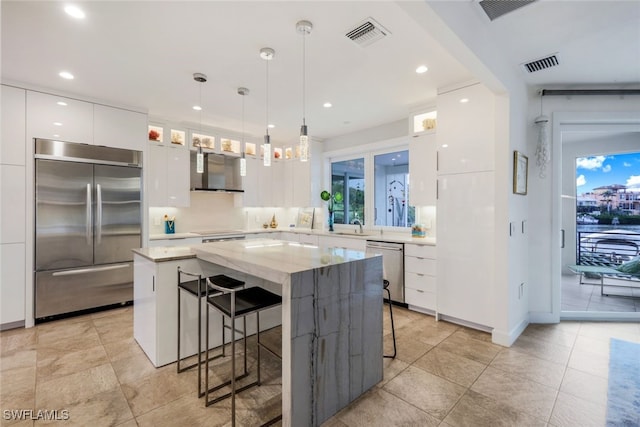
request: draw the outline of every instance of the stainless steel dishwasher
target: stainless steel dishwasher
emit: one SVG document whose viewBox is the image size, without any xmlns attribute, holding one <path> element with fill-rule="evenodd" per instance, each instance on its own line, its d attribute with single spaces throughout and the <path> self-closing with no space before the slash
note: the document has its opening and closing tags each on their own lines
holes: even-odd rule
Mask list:
<svg viewBox="0 0 640 427">
<path fill-rule="evenodd" d="M 383 258 L 383 277 L 390 282 L 389 287 L 392 301 L 405 304 L 404 285 L 404 244 L 400 243 L 395 243 L 376 241 L 367 241 L 366 250 L 367 253 L 382 254 Z"/>
</svg>

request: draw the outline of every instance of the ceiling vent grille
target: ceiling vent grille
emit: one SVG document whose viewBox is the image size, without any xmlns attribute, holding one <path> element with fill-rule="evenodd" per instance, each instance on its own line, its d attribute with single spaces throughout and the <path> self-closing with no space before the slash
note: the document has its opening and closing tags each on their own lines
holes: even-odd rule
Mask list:
<svg viewBox="0 0 640 427">
<path fill-rule="evenodd" d="M 518 9 L 531 3 L 537 0 L 481 0 L 479 3 L 482 8 L 489 18 L 492 21 L 499 17 Z"/>
<path fill-rule="evenodd" d="M 346 37 L 347 37 L 362 47 L 367 46 L 385 37 L 391 33 L 375 20 L 370 17 L 356 27 L 346 33 Z"/>
<path fill-rule="evenodd" d="M 522 65 L 527 72 L 531 73 L 539 71 L 553 67 L 559 65 L 559 61 L 558 54 L 556 53 L 546 57 L 522 64 Z"/>
</svg>

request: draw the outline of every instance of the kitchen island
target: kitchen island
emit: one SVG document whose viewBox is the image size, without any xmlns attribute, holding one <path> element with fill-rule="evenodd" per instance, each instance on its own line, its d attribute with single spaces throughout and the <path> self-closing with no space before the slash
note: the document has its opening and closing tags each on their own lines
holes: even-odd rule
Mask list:
<svg viewBox="0 0 640 427">
<path fill-rule="evenodd" d="M 157 326 L 155 331 L 150 331 L 145 312 L 149 312 L 149 284 L 160 293 L 164 287 L 167 295 L 176 295 L 175 280 L 176 263 L 206 275 L 225 274 L 246 281 L 247 286 L 258 285 L 281 294 L 283 299 L 280 314 L 282 328 L 282 405 L 283 425 L 319 425 L 377 383 L 382 379 L 382 258 L 378 255 L 367 255 L 363 252 L 267 239 L 257 239 L 209 243 L 183 248 L 174 257 L 169 249 L 151 248 L 135 250 L 134 317 L 134 336 L 153 361 L 155 348 L 147 352 L 147 348 L 161 346 L 161 340 L 175 342 L 175 326 L 172 336 L 161 337 L 168 328 Z M 161 309 L 165 323 L 175 319 L 177 302 L 168 298 L 162 304 L 169 307 L 155 306 L 154 313 Z M 155 277 L 148 283 L 149 263 L 153 263 L 156 275 L 172 275 L 168 278 Z M 192 305 L 186 316 L 192 317 L 197 306 Z M 148 338 L 149 333 L 155 334 L 153 339 Z"/>
</svg>

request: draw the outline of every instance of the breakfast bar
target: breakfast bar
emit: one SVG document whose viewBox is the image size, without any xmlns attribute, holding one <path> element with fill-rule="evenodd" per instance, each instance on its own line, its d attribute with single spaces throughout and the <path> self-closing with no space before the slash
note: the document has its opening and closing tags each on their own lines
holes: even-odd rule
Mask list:
<svg viewBox="0 0 640 427">
<path fill-rule="evenodd" d="M 144 262 L 153 261 L 157 272 L 164 271 L 164 275 L 171 274 L 176 262 L 189 263 L 192 269 L 197 267 L 202 274 L 226 274 L 247 282 L 247 286 L 263 286 L 282 295 L 281 317 L 282 333 L 282 425 L 319 425 L 382 380 L 382 256 L 341 248 L 323 247 L 270 239 L 251 239 L 200 244 L 185 248 L 178 258 L 165 257 L 164 262 L 174 262 L 162 270 L 160 266 L 163 262 L 159 256 L 152 259 L 160 248 L 136 249 L 136 276 L 134 290 L 134 335 L 149 356 L 146 348 L 160 345 L 158 338 L 162 333 L 155 330 L 156 339 L 151 342 L 136 324 L 144 322 L 144 317 L 135 315 L 138 308 L 145 311 L 144 294 L 138 287 L 148 287 L 138 269 L 143 270 Z M 171 280 L 164 281 L 159 277 L 153 280 L 153 287 L 170 287 Z M 175 313 L 175 307 L 169 307 L 168 312 Z M 167 337 L 167 341 L 175 341 L 175 337 Z M 175 283 L 170 292 L 175 295 Z M 175 282 L 175 270 L 171 277 Z"/>
</svg>

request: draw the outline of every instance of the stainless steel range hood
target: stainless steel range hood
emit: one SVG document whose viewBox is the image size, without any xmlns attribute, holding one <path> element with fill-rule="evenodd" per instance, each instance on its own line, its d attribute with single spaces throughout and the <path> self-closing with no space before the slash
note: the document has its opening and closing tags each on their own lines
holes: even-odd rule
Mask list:
<svg viewBox="0 0 640 427">
<path fill-rule="evenodd" d="M 244 192 L 240 172 L 239 158 L 212 153 L 204 153 L 204 173 L 197 173 L 196 166 L 196 152 L 192 151 L 190 154 L 190 188 L 194 191 Z"/>
</svg>

